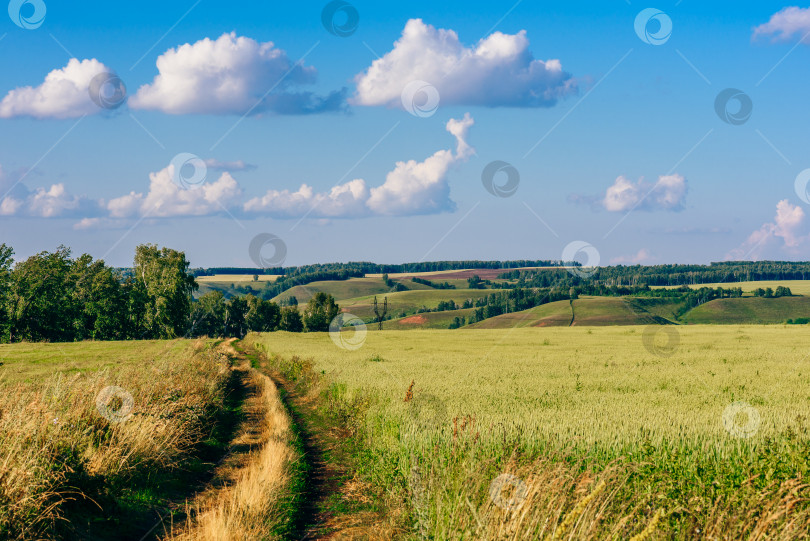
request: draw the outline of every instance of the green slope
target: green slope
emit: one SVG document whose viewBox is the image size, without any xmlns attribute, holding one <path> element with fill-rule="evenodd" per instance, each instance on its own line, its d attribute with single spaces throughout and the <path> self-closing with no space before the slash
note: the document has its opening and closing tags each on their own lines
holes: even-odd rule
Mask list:
<svg viewBox="0 0 810 541">
<path fill-rule="evenodd" d="M 276 302 L 282 302 L 294 295 L 300 304 L 304 304 L 313 296 L 319 292 L 330 294 L 338 301 L 351 298 L 372 295 L 378 295 L 388 293 L 391 289 L 379 278 L 351 278 L 347 280 L 317 281 L 304 285 L 294 286 L 272 299 Z"/>
<path fill-rule="evenodd" d="M 678 304 L 668 299 L 652 299 L 628 297 L 583 297 L 572 302 L 566 300 L 554 302 L 519 312 L 499 316 L 479 322 L 468 327 L 482 329 L 522 327 L 572 326 L 646 325 L 651 324 L 667 324 L 674 321 L 674 312 Z"/>
<path fill-rule="evenodd" d="M 451 300 L 460 305 L 467 299 L 476 299 L 487 296 L 493 290 L 473 290 L 469 289 L 461 290 L 441 290 L 432 289 L 428 290 L 408 291 L 384 294 L 377 294 L 378 302 L 382 303 L 383 297 L 387 297 L 389 306 L 388 314 L 397 317 L 403 312 L 409 315 L 413 314 L 422 307 L 433 309 L 437 307 L 439 302 Z M 374 294 L 341 300 L 339 304 L 342 309 L 364 319 L 373 317 L 372 303 Z"/>
<path fill-rule="evenodd" d="M 395 319 L 390 321 L 386 321 L 384 325 L 384 330 L 401 330 L 424 329 L 448 329 L 455 317 L 460 317 L 469 318 L 475 309 L 473 308 L 455 310 L 438 312 L 428 312 Z"/>
<path fill-rule="evenodd" d="M 810 297 L 796 296 L 767 299 L 763 298 L 742 298 L 720 299 L 711 301 L 695 308 L 682 317 L 683 321 L 690 324 L 773 324 L 782 323 L 786 320 L 804 317 L 810 317 Z"/>
<path fill-rule="evenodd" d="M 569 326 L 572 319 L 572 314 L 569 300 L 563 300 L 546 304 L 526 310 L 502 315 L 475 323 L 465 328 L 487 329 L 520 327 Z"/>
</svg>

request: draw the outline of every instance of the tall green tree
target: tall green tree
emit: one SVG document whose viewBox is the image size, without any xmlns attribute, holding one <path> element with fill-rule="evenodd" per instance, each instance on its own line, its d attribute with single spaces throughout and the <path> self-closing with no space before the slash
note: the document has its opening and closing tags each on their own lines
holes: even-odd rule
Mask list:
<svg viewBox="0 0 810 541">
<path fill-rule="evenodd" d="M 101 260 L 94 261 L 91 256 L 84 254 L 72 262 L 68 280 L 71 287 L 76 318 L 73 323 L 75 340 L 87 339 L 106 340 L 127 338 L 128 303 L 118 275 Z"/>
<path fill-rule="evenodd" d="M 143 314 L 143 326 L 149 337 L 162 338 L 173 338 L 184 334 L 188 326 L 193 292 L 197 287 L 196 279 L 188 272 L 189 264 L 184 253 L 168 248 L 159 248 L 155 245 L 147 244 L 136 247 L 134 266 L 135 279 L 142 283 L 145 294 L 145 304 Z"/>
<path fill-rule="evenodd" d="M 247 295 L 248 310 L 246 317 L 247 330 L 255 332 L 268 332 L 276 330 L 280 321 L 280 309 L 277 303 L 264 300 L 253 295 Z"/>
<path fill-rule="evenodd" d="M 191 312 L 191 321 L 189 331 L 192 336 L 207 336 L 211 337 L 220 336 L 225 336 L 226 305 L 222 291 L 211 291 L 201 296 L 193 305 Z"/>
<path fill-rule="evenodd" d="M 75 323 L 78 308 L 72 295 L 70 250 L 61 245 L 55 252 L 41 252 L 17 264 L 11 274 L 11 284 L 8 301 L 10 320 L 9 340 L 14 341 L 22 340 L 39 341 L 45 340 L 58 341 L 73 341 L 75 334 Z"/>
<path fill-rule="evenodd" d="M 309 301 L 305 309 L 303 317 L 305 327 L 308 332 L 319 332 L 328 331 L 330 323 L 338 314 L 340 310 L 333 296 L 322 292 L 317 292 Z"/>
<path fill-rule="evenodd" d="M 291 332 L 302 332 L 304 328 L 303 322 L 300 313 L 296 307 L 286 307 L 281 309 L 281 313 L 279 325 L 279 330 Z"/>
<path fill-rule="evenodd" d="M 0 342 L 7 341 L 8 339 L 10 324 L 9 301 L 12 283 L 11 270 L 13 263 L 13 249 L 2 242 L 0 245 Z"/>
<path fill-rule="evenodd" d="M 242 338 L 247 333 L 246 319 L 245 317 L 248 311 L 248 302 L 245 297 L 232 297 L 226 305 L 225 332 L 227 336 Z"/>
</svg>

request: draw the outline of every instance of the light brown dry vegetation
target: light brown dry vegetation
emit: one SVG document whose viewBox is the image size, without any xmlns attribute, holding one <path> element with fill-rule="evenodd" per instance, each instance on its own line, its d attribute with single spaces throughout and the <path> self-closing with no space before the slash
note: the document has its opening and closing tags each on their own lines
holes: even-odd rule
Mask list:
<svg viewBox="0 0 810 541">
<path fill-rule="evenodd" d="M 249 394 L 243 408 L 247 418 L 239 434 L 232 443 L 232 450 L 243 449 L 230 456 L 217 473 L 217 487 L 202 494 L 192 503 L 188 521 L 182 531 L 177 531 L 168 538 L 174 541 L 202 540 L 207 541 L 229 541 L 279 538 L 280 534 L 288 528 L 291 515 L 289 505 L 293 495 L 289 492 L 293 469 L 299 457 L 291 443 L 295 440 L 291 425 L 291 420 L 282 403 L 277 388 L 268 377 L 252 369 L 246 360 L 236 369 L 246 386 Z"/>
<path fill-rule="evenodd" d="M 133 480 L 178 467 L 189 450 L 209 434 L 209 415 L 221 405 L 230 370 L 227 357 L 211 349 L 211 342 L 186 342 L 178 349 L 176 341 L 167 343 L 166 355 L 118 368 L 70 375 L 58 374 L 34 383 L 5 383 L 0 391 L 0 537 L 7 539 L 48 537 L 64 518 L 63 507 L 67 500 L 89 503 L 95 491 L 124 486 Z M 131 413 L 120 400 L 109 403 L 112 413 L 122 413 L 121 417 L 103 416 L 96 402 L 99 393 L 108 386 L 119 386 L 132 396 Z M 122 348 L 138 347 L 138 343 L 128 342 Z M 43 351 L 50 346 L 42 344 Z"/>
</svg>

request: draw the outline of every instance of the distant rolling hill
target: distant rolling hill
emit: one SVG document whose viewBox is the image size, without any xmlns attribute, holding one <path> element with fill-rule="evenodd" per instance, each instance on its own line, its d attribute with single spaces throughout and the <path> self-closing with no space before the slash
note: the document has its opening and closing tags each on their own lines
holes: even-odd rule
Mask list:
<svg viewBox="0 0 810 541">
<path fill-rule="evenodd" d="M 392 290 L 379 278 L 350 278 L 346 280 L 329 280 L 321 282 L 314 282 L 301 286 L 294 286 L 272 299 L 277 302 L 285 302 L 291 297 L 295 297 L 299 304 L 304 304 L 318 292 L 328 293 L 338 301 L 369 295 L 378 295 L 386 293 Z"/>
<path fill-rule="evenodd" d="M 810 317 L 810 297 L 794 296 L 795 297 L 766 298 L 756 297 L 717 299 L 704 304 L 693 309 L 681 318 L 685 323 L 692 324 L 773 324 L 782 323 L 789 319 Z"/>
<path fill-rule="evenodd" d="M 573 301 L 557 301 L 526 310 L 490 318 L 467 327 L 483 329 L 522 327 L 570 326 L 644 325 L 653 324 L 668 324 L 673 322 L 665 316 L 673 312 L 676 304 L 664 299 L 652 299 L 628 297 L 583 297 Z M 638 301 L 657 301 L 648 303 Z"/>
<path fill-rule="evenodd" d="M 446 290 L 428 289 L 381 294 L 377 294 L 379 304 L 383 302 L 383 298 L 387 296 L 389 306 L 388 315 L 396 317 L 405 312 L 410 315 L 423 306 L 434 310 L 441 301 L 453 300 L 456 304 L 461 305 L 467 299 L 477 299 L 489 295 L 493 290 L 465 289 L 450 289 Z M 373 317 L 372 303 L 374 295 L 368 295 L 339 301 L 339 305 L 344 312 L 348 312 L 361 318 L 366 319 Z"/>
<path fill-rule="evenodd" d="M 469 318 L 475 308 L 464 309 L 436 312 L 429 312 L 411 315 L 403 318 L 399 318 L 384 322 L 384 330 L 436 329 L 448 329 L 455 317 L 460 317 Z"/>
</svg>

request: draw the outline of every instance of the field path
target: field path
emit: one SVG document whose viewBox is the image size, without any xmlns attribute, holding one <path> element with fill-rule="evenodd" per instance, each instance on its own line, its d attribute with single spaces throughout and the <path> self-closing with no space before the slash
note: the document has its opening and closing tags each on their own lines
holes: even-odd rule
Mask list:
<svg viewBox="0 0 810 541">
<path fill-rule="evenodd" d="M 317 398 L 303 390 L 270 365 L 264 354 L 242 342 L 237 344 L 237 349 L 258 364 L 260 371 L 271 379 L 280 391 L 281 398 L 292 420 L 305 463 L 300 466 L 306 474 L 300 492 L 301 499 L 293 520 L 292 538 L 304 540 L 392 539 L 394 535 L 379 511 L 368 509 L 374 506 L 373 498 L 368 494 L 368 486 L 352 474 L 351 461 L 342 445 L 349 435 L 346 429 L 332 424 L 318 413 Z"/>
<path fill-rule="evenodd" d="M 252 366 L 251 359 L 235 347 L 236 339 L 229 339 L 218 347 L 234 361 L 233 372 L 242 390 L 241 420 L 224 456 L 214 468 L 210 482 L 187 503 L 192 515 L 176 524 L 165 539 L 175 541 L 193 541 L 215 539 L 253 539 L 266 538 L 274 533 L 289 532 L 289 508 L 285 507 L 280 495 L 287 494 L 291 484 L 291 473 L 297 465 L 297 454 L 294 449 L 295 431 L 288 413 L 282 403 L 278 389 L 270 379 Z"/>
</svg>

